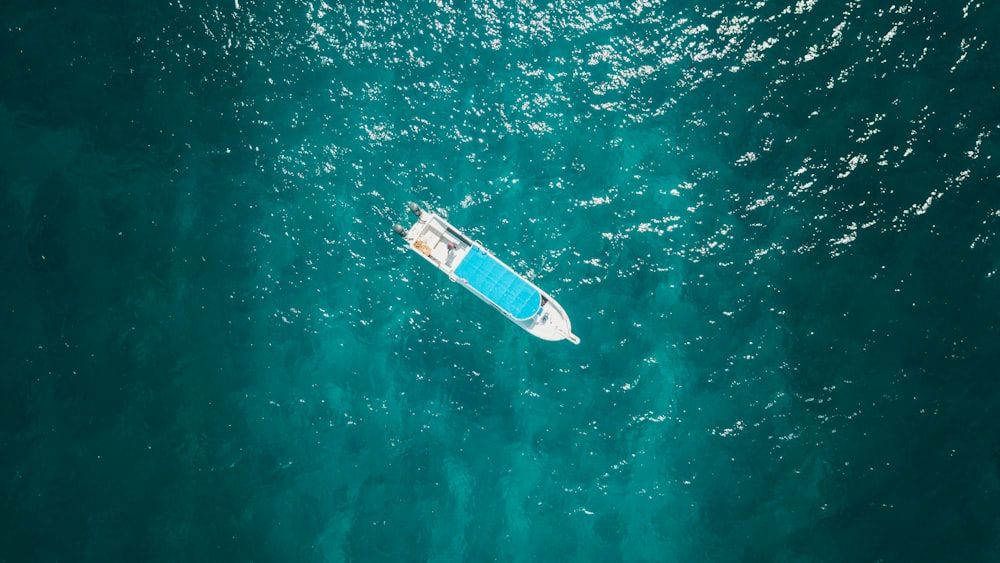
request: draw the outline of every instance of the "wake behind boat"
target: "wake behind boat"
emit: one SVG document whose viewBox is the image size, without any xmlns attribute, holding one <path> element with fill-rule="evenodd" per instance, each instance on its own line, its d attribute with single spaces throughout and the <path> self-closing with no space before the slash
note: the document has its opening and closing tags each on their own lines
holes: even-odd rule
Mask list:
<svg viewBox="0 0 1000 563">
<path fill-rule="evenodd" d="M 572 332 L 569 317 L 556 300 L 502 262 L 477 242 L 470 239 L 441 216 L 421 209 L 414 202 L 407 205 L 418 219 L 408 230 L 397 223 L 392 229 L 406 240 L 408 247 L 482 300 L 494 307 L 510 320 L 533 335 L 546 340 L 556 341 L 566 339 L 575 344 L 581 341 Z"/>
</svg>

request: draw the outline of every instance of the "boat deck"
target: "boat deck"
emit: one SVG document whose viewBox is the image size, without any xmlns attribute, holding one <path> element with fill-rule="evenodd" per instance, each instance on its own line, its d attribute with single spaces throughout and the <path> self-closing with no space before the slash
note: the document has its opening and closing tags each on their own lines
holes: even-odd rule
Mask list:
<svg viewBox="0 0 1000 563">
<path fill-rule="evenodd" d="M 435 216 L 417 232 L 413 247 L 443 270 L 450 273 L 472 246 L 470 241 Z"/>
<path fill-rule="evenodd" d="M 472 247 L 465 256 L 454 271 L 455 275 L 466 280 L 469 285 L 515 319 L 525 320 L 537 313 L 542 304 L 542 298 L 538 290 L 495 258 L 478 247 Z"/>
</svg>

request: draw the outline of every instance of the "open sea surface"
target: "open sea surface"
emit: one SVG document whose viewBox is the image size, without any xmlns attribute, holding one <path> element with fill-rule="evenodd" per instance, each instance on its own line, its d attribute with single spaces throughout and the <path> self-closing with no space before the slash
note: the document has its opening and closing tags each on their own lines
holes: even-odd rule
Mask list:
<svg viewBox="0 0 1000 563">
<path fill-rule="evenodd" d="M 707 0 L 347 0 L 6 1 L 0 7 L 0 457 L 0 562 L 219 561 L 540 561 L 659 562 L 1000 561 L 1000 159 L 1000 3 L 983 0 Z M 561 301 L 582 344 L 535 340 L 404 248 L 389 226 L 405 221 L 407 200 L 438 211 Z"/>
</svg>

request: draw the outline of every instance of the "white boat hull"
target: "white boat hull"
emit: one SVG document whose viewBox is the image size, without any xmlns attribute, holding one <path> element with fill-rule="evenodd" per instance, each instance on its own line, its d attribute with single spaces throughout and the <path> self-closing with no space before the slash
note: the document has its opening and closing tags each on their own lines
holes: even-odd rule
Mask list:
<svg viewBox="0 0 1000 563">
<path fill-rule="evenodd" d="M 403 237 L 410 249 L 447 275 L 452 281 L 461 285 L 523 329 L 541 339 L 552 341 L 567 340 L 577 345 L 581 340 L 573 333 L 568 315 L 556 300 L 502 262 L 480 244 L 470 239 L 438 214 L 422 210 L 413 203 L 409 207 L 417 216 L 417 221 L 407 230 L 396 224 L 393 229 Z"/>
</svg>

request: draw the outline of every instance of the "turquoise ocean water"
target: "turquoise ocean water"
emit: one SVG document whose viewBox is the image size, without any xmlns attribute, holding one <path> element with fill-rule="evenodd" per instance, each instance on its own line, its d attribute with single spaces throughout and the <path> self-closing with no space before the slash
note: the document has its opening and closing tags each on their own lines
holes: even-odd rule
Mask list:
<svg viewBox="0 0 1000 563">
<path fill-rule="evenodd" d="M 0 561 L 1000 561 L 1000 273 L 1000 56 L 997 3 L 842 0 L 655 1 L 531 0 L 52 2 L 9 1 L 0 6 L 0 306 Z M 405 250 L 390 230 L 411 200 L 442 213 L 559 300 L 571 317 L 581 345 L 535 340 Z"/>
</svg>

